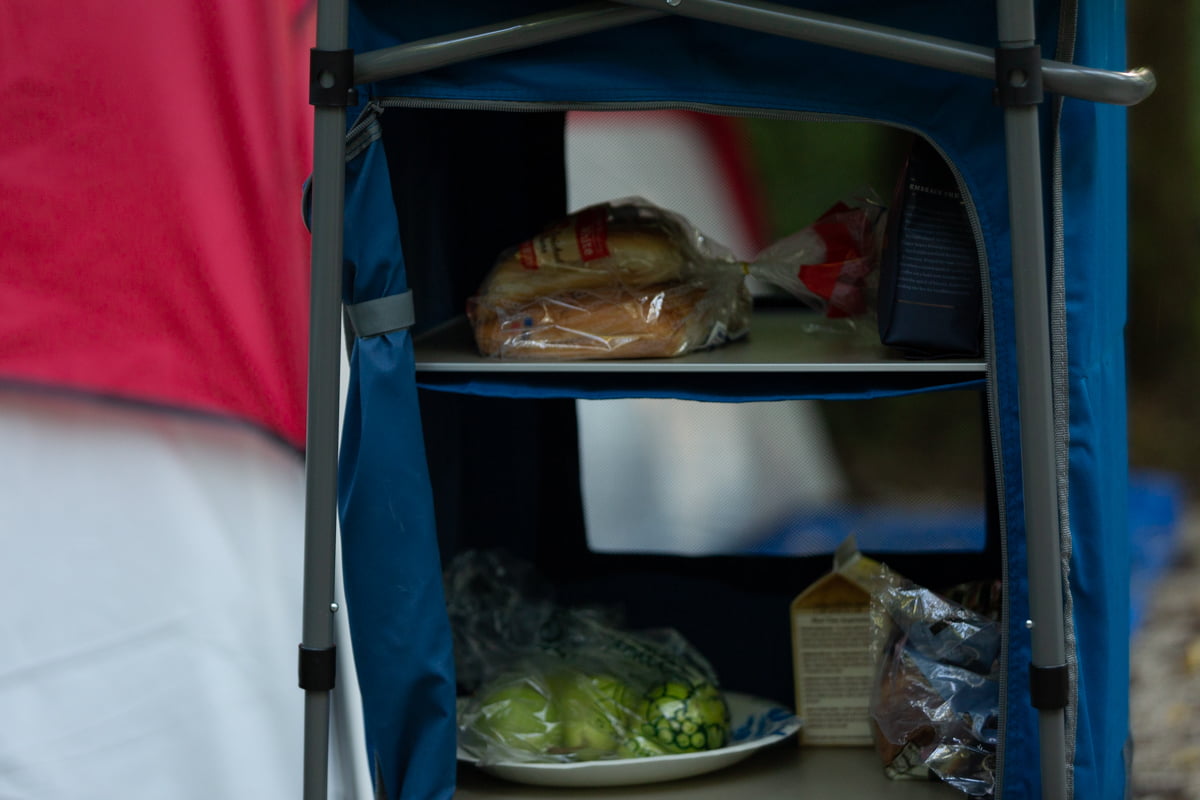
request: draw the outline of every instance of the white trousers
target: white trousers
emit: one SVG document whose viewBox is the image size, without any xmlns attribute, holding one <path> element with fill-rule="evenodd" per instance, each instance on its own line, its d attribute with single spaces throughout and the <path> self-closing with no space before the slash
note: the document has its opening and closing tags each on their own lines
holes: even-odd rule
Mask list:
<svg viewBox="0 0 1200 800">
<path fill-rule="evenodd" d="M 0 797 L 4 800 L 296 800 L 302 793 L 303 692 L 297 687 L 297 648 L 301 633 L 304 492 L 303 461 L 298 454 L 250 427 L 87 399 L 9 390 L 0 391 L 0 737 Z M 366 767 L 334 763 L 331 798 L 369 796 L 369 787 L 354 780 Z M 357 696 L 351 669 L 341 668 L 338 679 Z M 361 727 L 342 720 L 342 734 L 353 742 Z M 350 759 L 362 748 L 333 748 Z"/>
</svg>

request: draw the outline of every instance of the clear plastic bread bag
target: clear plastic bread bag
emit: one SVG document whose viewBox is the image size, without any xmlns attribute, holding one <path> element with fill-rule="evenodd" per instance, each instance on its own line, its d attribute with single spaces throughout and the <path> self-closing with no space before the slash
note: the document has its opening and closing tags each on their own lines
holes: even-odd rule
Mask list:
<svg viewBox="0 0 1200 800">
<path fill-rule="evenodd" d="M 558 221 L 530 239 L 504 252 L 466 307 L 480 353 L 490 357 L 537 360 L 672 357 L 742 338 L 749 330 L 752 299 L 744 278 L 749 274 L 779 286 L 831 317 L 851 316 L 866 311 L 865 285 L 875 265 L 874 228 L 879 216 L 878 206 L 840 204 L 811 226 L 767 248 L 752 263 L 743 262 L 680 215 L 637 197 L 587 207 Z"/>
<path fill-rule="evenodd" d="M 725 745 L 730 735 L 729 710 L 710 663 L 675 630 L 626 631 L 611 612 L 599 609 L 563 607 L 550 602 L 528 566 L 500 551 L 472 552 L 459 556 L 446 570 L 447 597 L 461 678 L 469 682 L 458 709 L 459 749 L 480 763 L 515 762 L 557 763 L 666 755 L 711 750 Z"/>
</svg>

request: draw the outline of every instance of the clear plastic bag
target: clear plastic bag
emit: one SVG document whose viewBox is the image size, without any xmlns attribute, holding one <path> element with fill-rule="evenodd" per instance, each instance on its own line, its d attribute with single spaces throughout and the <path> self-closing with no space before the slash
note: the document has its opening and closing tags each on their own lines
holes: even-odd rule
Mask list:
<svg viewBox="0 0 1200 800">
<path fill-rule="evenodd" d="M 880 244 L 876 232 L 883 216 L 882 207 L 869 192 L 864 192 L 860 198 L 835 204 L 811 225 L 772 244 L 759 253 L 749 267 L 749 274 L 779 287 L 821 312 L 828 319 L 854 318 L 871 311 Z"/>
<path fill-rule="evenodd" d="M 457 555 L 444 570 L 443 583 L 455 654 L 456 680 L 463 691 L 474 692 L 494 671 L 496 665 L 513 659 L 515 654 L 525 650 L 537 649 L 560 638 L 558 631 L 560 611 L 553 600 L 551 587 L 536 573 L 531 564 L 516 558 L 502 550 L 471 550 Z"/>
<path fill-rule="evenodd" d="M 991 796 L 994 789 L 995 753 L 998 739 L 1000 630 L 997 622 L 1000 594 L 998 581 L 964 585 L 943 596 L 888 571 L 872 598 L 873 647 L 879 658 L 870 705 L 871 723 L 878 750 L 889 778 L 927 778 L 929 773 L 971 796 Z"/>
<path fill-rule="evenodd" d="M 838 204 L 812 226 L 769 247 L 751 263 L 738 261 L 728 249 L 704 235 L 681 216 L 636 197 L 587 207 L 551 225 L 531 239 L 503 253 L 466 307 L 481 354 L 508 359 L 642 358 L 675 356 L 731 341 L 748 333 L 752 299 L 744 280 L 748 274 L 781 287 L 830 317 L 845 317 L 866 311 L 866 280 L 876 264 L 874 229 L 879 218 L 878 206 Z"/>
<path fill-rule="evenodd" d="M 730 735 L 730 714 L 712 667 L 678 632 L 669 629 L 633 632 L 621 628 L 614 613 L 596 609 L 563 607 L 548 601 L 540 589 L 526 599 L 509 579 L 518 576 L 520 586 L 538 585 L 529 567 L 511 557 L 495 552 L 463 554 L 448 567 L 446 578 L 448 603 L 455 634 L 456 658 L 471 680 L 470 693 L 459 702 L 459 748 L 482 763 L 511 762 L 564 762 L 662 755 L 713 749 L 725 745 Z"/>
</svg>

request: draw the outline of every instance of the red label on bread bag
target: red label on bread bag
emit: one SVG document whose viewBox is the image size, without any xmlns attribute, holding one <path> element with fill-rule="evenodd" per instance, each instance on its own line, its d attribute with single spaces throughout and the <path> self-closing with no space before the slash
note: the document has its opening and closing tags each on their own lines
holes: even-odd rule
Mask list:
<svg viewBox="0 0 1200 800">
<path fill-rule="evenodd" d="M 538 270 L 538 262 L 536 249 L 532 240 L 528 240 L 520 244 L 518 248 L 517 257 L 523 268 L 530 270 Z"/>
<path fill-rule="evenodd" d="M 585 263 L 597 259 L 606 257 L 610 255 L 607 241 L 607 212 L 605 208 L 600 206 L 586 209 L 578 213 L 575 222 L 575 229 L 576 241 L 581 260 Z"/>
</svg>

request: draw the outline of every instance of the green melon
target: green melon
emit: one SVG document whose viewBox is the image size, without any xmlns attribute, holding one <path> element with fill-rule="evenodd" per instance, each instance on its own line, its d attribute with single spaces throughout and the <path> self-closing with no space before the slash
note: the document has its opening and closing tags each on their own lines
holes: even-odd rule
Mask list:
<svg viewBox="0 0 1200 800">
<path fill-rule="evenodd" d="M 680 682 L 669 682 L 652 688 L 647 694 L 643 722 L 637 732 L 646 739 L 670 753 L 696 752 L 715 749 L 725 745 L 730 734 L 730 717 L 728 708 L 719 690 L 711 684 L 705 683 L 696 685 Z"/>
</svg>

